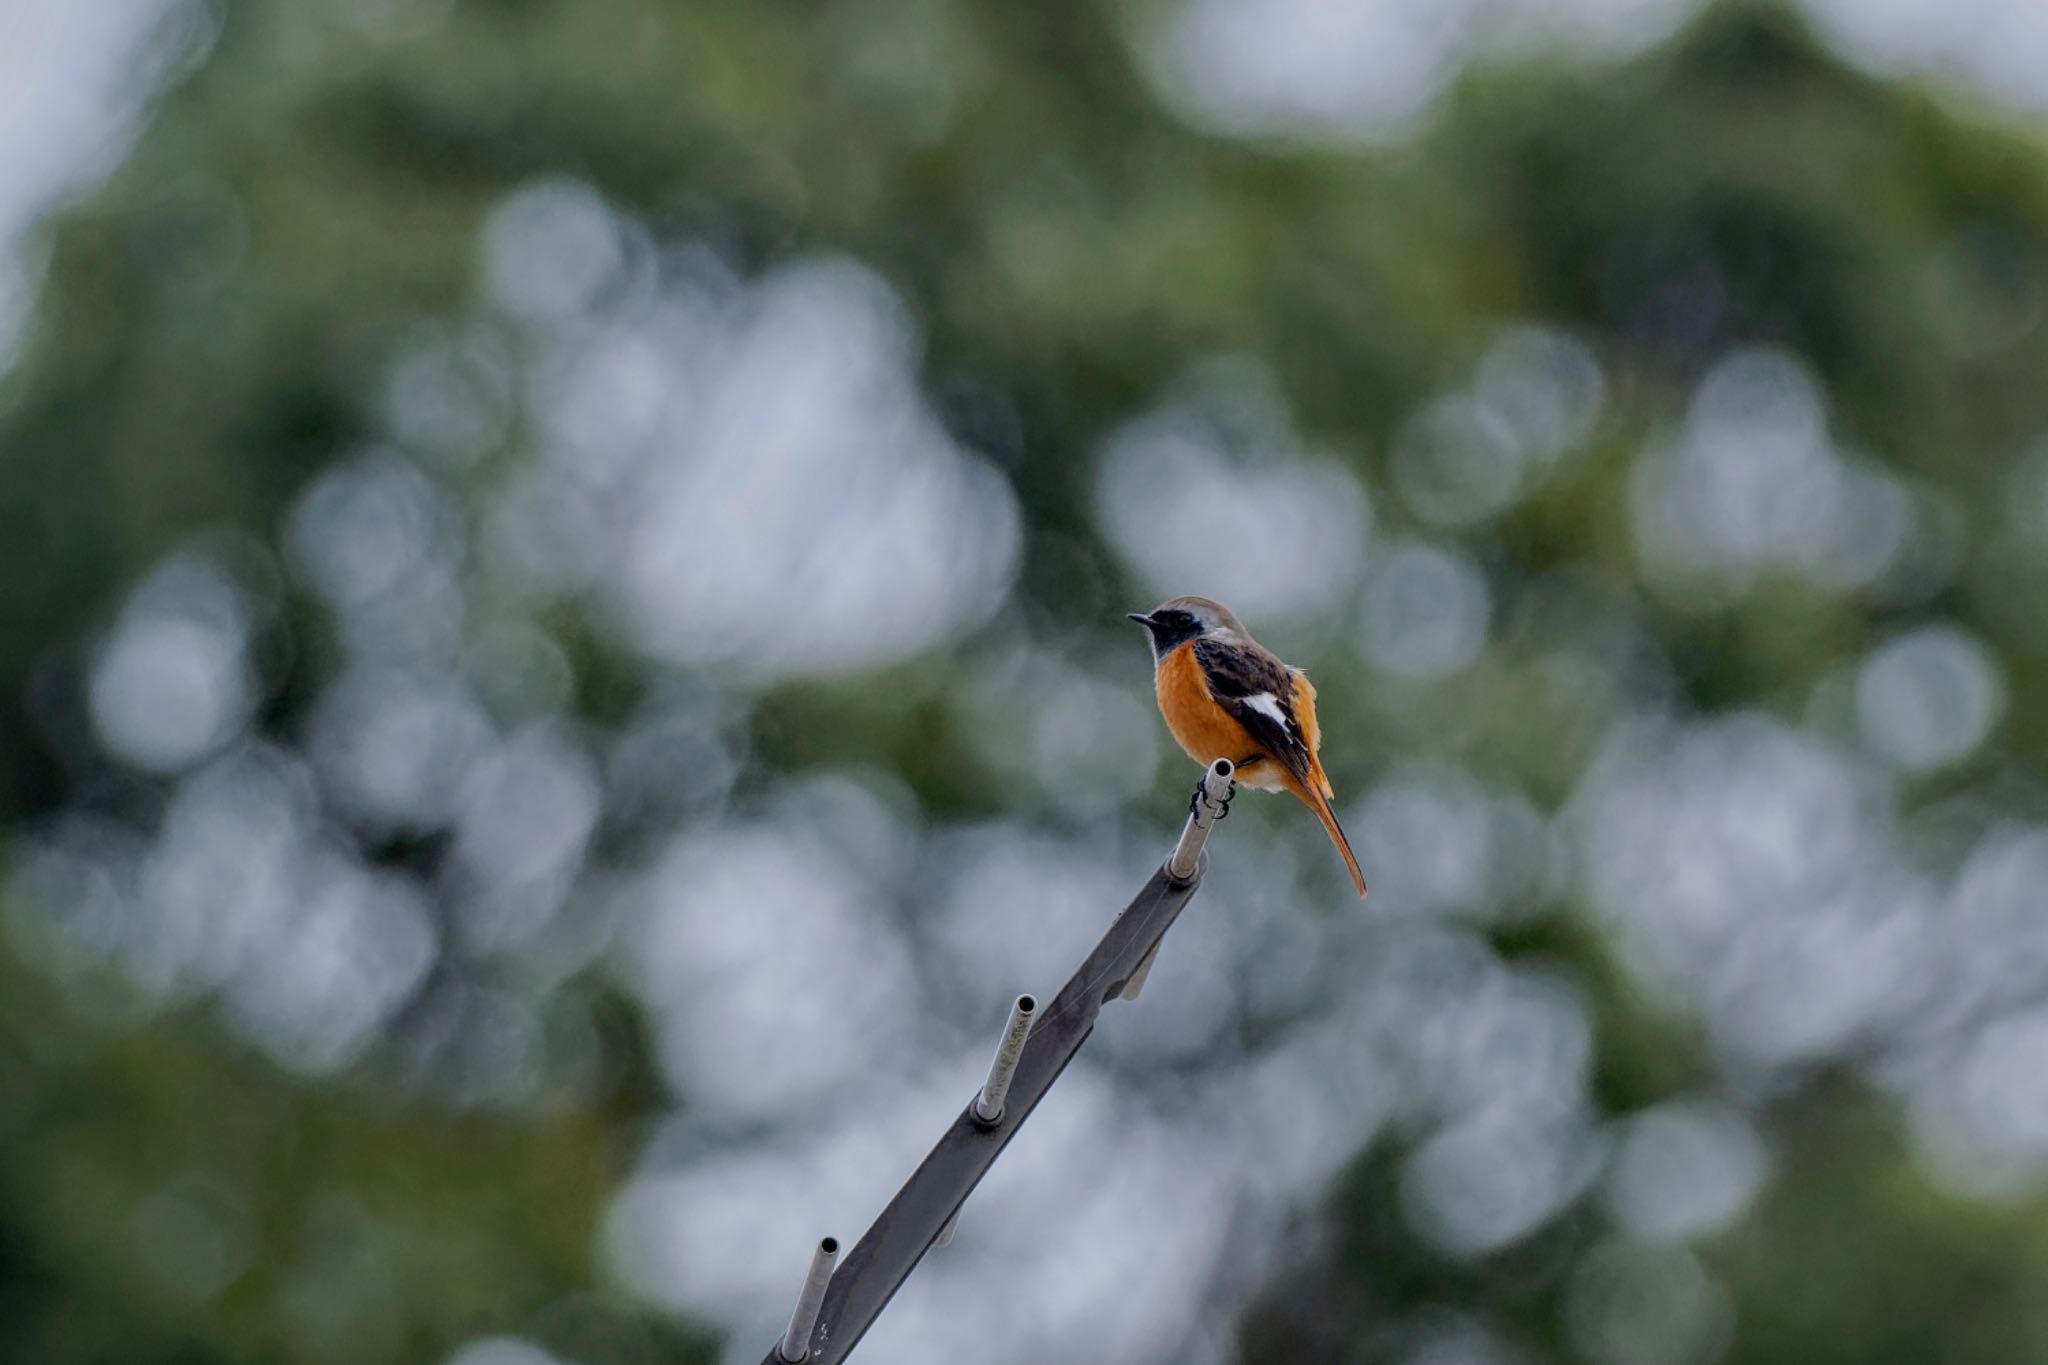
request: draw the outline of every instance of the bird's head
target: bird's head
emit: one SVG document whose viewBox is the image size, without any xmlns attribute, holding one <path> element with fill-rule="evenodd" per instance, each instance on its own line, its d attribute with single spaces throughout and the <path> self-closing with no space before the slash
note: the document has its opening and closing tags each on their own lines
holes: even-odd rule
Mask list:
<svg viewBox="0 0 2048 1365">
<path fill-rule="evenodd" d="M 1229 610 L 1213 600 L 1198 596 L 1179 596 L 1167 600 L 1148 613 L 1129 613 L 1127 617 L 1148 629 L 1155 663 L 1180 644 L 1203 637 L 1241 641 L 1250 639 L 1241 623 Z"/>
</svg>

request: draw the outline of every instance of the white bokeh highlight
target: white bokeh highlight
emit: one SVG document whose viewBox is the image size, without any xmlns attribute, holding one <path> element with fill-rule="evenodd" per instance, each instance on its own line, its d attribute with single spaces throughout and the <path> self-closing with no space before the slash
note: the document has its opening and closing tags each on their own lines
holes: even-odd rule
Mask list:
<svg viewBox="0 0 2048 1365">
<path fill-rule="evenodd" d="M 993 465 L 956 445 L 917 389 L 915 330 L 893 291 L 867 269 L 840 256 L 789 263 L 752 282 L 739 279 L 706 253 L 686 253 L 666 285 L 634 275 L 645 252 L 616 245 L 637 233 L 585 188 L 549 181 L 516 193 L 496 210 L 484 236 L 487 271 L 500 306 L 551 336 L 529 380 L 541 450 L 497 492 L 486 532 L 493 569 L 540 599 L 592 589 L 615 616 L 622 639 L 639 652 L 752 680 L 870 669 L 932 647 L 983 622 L 1004 601 L 1022 546 L 1016 498 Z M 590 249 L 573 267 L 559 259 L 568 246 Z"/>
<path fill-rule="evenodd" d="M 1700 0 L 1557 0 L 1534 6 L 1507 0 L 1398 0 L 1349 6 L 1307 0 L 1183 0 L 1143 11 L 1128 39 L 1152 88 L 1181 118 L 1202 129 L 1250 139 L 1280 137 L 1317 142 L 1382 144 L 1411 138 L 1424 128 L 1443 94 L 1475 63 L 1508 61 L 1563 50 L 1582 60 L 1623 61 L 1670 38 L 1705 7 Z M 1846 59 L 1884 77 L 1931 77 L 2036 117 L 2048 113 L 2048 98 L 2038 74 L 2048 63 L 2048 17 L 2034 7 L 1995 0 L 1802 0 L 1818 34 Z"/>
<path fill-rule="evenodd" d="M 1396 431 L 1389 456 L 1391 478 L 1405 505 L 1423 522 L 1445 528 L 1469 527 L 1497 517 L 1539 487 L 1551 468 L 1588 438 L 1603 407 L 1606 380 L 1598 361 L 1584 343 L 1562 331 L 1520 323 L 1504 329 L 1480 357 L 1467 387 L 1434 398 L 1409 415 Z"/>
<path fill-rule="evenodd" d="M 1419 541 L 1401 541 L 1383 547 L 1374 554 L 1358 617 L 1355 639 L 1359 652 L 1375 669 L 1403 680 L 1430 681 L 1458 674 L 1477 662 L 1487 642 L 1491 612 L 1491 596 L 1480 568 L 1458 549 Z"/>
<path fill-rule="evenodd" d="M 1343 464 L 1303 448 L 1267 382 L 1225 375 L 1221 381 L 1198 375 L 1160 406 L 1113 432 L 1105 447 L 1094 497 L 1098 523 L 1156 600 L 1192 592 L 1220 600 L 1248 621 L 1307 616 L 1333 607 L 1354 584 L 1374 522 L 1367 492 Z M 1236 409 L 1220 415 L 1211 409 L 1224 403 Z"/>
<path fill-rule="evenodd" d="M 1823 36 L 1849 59 L 1883 76 L 1936 77 L 1976 88 L 2009 105 L 2036 115 L 2048 114 L 2048 88 L 2039 77 L 2048 66 L 2048 12 L 2034 5 L 2005 3 L 2001 0 L 1877 0 L 1803 0 L 1803 7 Z"/>
<path fill-rule="evenodd" d="M 1450 84 L 1473 59 L 1568 46 L 1614 57 L 1641 50 L 1671 33 L 1696 8 L 1697 0 L 1562 0 L 1535 8 L 1496 0 L 1403 0 L 1347 6 L 1308 0 L 1186 0 L 1147 14 L 1132 40 L 1154 90 L 1185 119 L 1206 129 L 1244 137 L 1290 136 L 1308 139 L 1381 143 L 1412 135 Z"/>
<path fill-rule="evenodd" d="M 252 623 L 241 591 L 220 567 L 195 554 L 170 559 L 137 587 L 93 659 L 88 689 L 89 712 L 102 743 L 113 756 L 138 768 L 161 773 L 176 772 L 222 746 L 241 729 L 255 700 L 255 681 L 246 655 Z"/>
<path fill-rule="evenodd" d="M 30 240 L 38 219 L 113 172 L 142 127 L 147 106 L 165 78 L 182 72 L 211 45 L 213 20 L 203 6 L 175 6 L 171 0 L 99 0 L 87 7 L 67 0 L 10 0 L 0 7 L 0 373 L 6 369 L 39 282 L 40 267 Z"/>
<path fill-rule="evenodd" d="M 1855 704 L 1860 727 L 1868 746 L 1905 770 L 1921 773 L 1953 764 L 1978 749 L 2005 711 L 2005 687 L 1997 659 L 1984 644 L 1953 626 L 1931 626 L 1902 635 L 1875 648 L 1861 664 L 1855 679 Z"/>
<path fill-rule="evenodd" d="M 1816 380 L 1800 360 L 1782 351 L 1750 348 L 1725 357 L 1699 382 L 1680 430 L 1648 450 L 1635 467 L 1630 487 L 1636 544 L 1647 576 L 1667 594 L 1712 605 L 1733 600 L 1771 573 L 1792 576 L 1838 591 L 1876 584 L 1898 564 L 1915 536 L 1916 504 L 1904 488 L 1884 471 L 1838 448 L 1829 431 L 1825 401 Z"/>
<path fill-rule="evenodd" d="M 1666 1102 L 1626 1121 L 1607 1175 L 1607 1200 L 1618 1224 L 1638 1242 L 1656 1246 L 1692 1240 L 1727 1230 L 1744 1215 L 1769 1172 L 1769 1154 L 1762 1139 L 1740 1109 L 1725 1103 L 1689 1099 Z"/>
<path fill-rule="evenodd" d="M 1760 716 L 1740 715 L 1668 731 L 1650 726 L 1621 729 L 1588 771 L 1577 804 L 1588 898 L 1615 933 L 1626 960 L 1657 990 L 1699 1009 L 1726 1064 L 1739 1076 L 1833 1054 L 1894 1021 L 1924 960 L 1933 889 L 1899 858 L 1881 807 L 1848 762 L 1827 746 Z"/>
</svg>

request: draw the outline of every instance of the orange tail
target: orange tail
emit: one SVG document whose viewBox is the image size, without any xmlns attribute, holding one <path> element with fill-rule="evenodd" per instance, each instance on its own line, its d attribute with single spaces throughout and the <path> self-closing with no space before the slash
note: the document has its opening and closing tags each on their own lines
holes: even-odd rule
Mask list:
<svg viewBox="0 0 2048 1365">
<path fill-rule="evenodd" d="M 1352 878 L 1361 899 L 1367 897 L 1367 886 L 1359 864 L 1344 832 L 1323 792 L 1301 783 L 1289 774 L 1285 780 L 1289 790 L 1314 812 L 1343 859 Z M 1327 785 L 1319 771 L 1311 774 L 1311 780 Z"/>
</svg>

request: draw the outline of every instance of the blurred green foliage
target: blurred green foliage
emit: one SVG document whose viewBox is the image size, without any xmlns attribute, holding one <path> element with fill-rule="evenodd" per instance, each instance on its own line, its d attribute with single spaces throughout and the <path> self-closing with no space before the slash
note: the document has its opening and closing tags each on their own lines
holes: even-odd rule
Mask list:
<svg viewBox="0 0 2048 1365">
<path fill-rule="evenodd" d="M 1628 531 L 1622 472 L 1708 363 L 1739 342 L 1780 342 L 1817 368 L 1843 433 L 1975 527 L 1995 525 L 2009 460 L 2048 423 L 2048 329 L 2013 312 L 2048 276 L 2048 157 L 2039 132 L 1850 70 L 1775 7 L 1720 6 L 1665 49 L 1615 68 L 1532 60 L 1467 75 L 1417 140 L 1385 151 L 1233 141 L 1186 129 L 1148 97 L 1119 36 L 1141 11 L 1096 3 L 462 0 L 417 36 L 372 38 L 324 3 L 219 0 L 170 21 L 213 35 L 204 63 L 161 96 L 134 151 L 105 185 L 50 225 L 48 281 L 0 406 L 0 821 L 32 825 L 111 774 L 76 759 L 84 721 L 62 702 L 89 638 L 139 571 L 196 528 L 230 525 L 268 536 L 306 477 L 378 427 L 379 387 L 395 344 L 474 296 L 477 229 L 496 197 L 537 175 L 574 175 L 662 229 L 703 235 L 750 264 L 817 247 L 856 254 L 900 290 L 925 329 L 924 381 L 958 436 L 1000 458 L 1023 503 L 1029 539 L 1014 609 L 1052 635 L 1118 630 L 1128 583 L 1086 508 L 1090 451 L 1195 356 L 1244 352 L 1271 369 L 1305 435 L 1378 478 L 1386 433 L 1415 400 L 1461 375 L 1500 322 L 1533 315 L 1578 329 L 1608 365 L 1611 407 L 1590 455 L 1502 520 L 1479 554 L 1512 581 L 1561 576 L 1639 606 L 1673 656 L 1687 703 L 1797 711 L 1818 678 L 1896 623 L 1938 610 L 1967 623 L 1999 651 L 2013 694 L 2005 757 L 2048 765 L 2048 564 L 1979 534 L 1937 602 L 1871 602 L 1786 581 L 1709 612 L 1646 587 Z M 406 1087 L 383 1056 L 329 1081 L 295 1079 L 227 1042 L 204 1015 L 92 1010 L 0 955 L 0 1359 L 46 1362 L 433 1361 L 473 1335 L 518 1330 L 589 1363 L 709 1359 L 709 1343 L 612 1294 L 592 1268 L 597 1222 L 656 1105 L 630 1038 L 607 1085 L 512 1112 L 457 1112 Z M 1763 1109 L 1782 1165 L 1763 1206 L 1705 1253 L 1735 1297 L 1726 1361 L 1920 1365 L 2048 1358 L 2046 1205 L 1972 1206 L 1930 1192 L 1894 1124 L 1848 1080 Z M 1392 1358 L 1376 1323 L 1430 1304 L 1466 1308 L 1534 1349 L 1570 1357 L 1560 1283 L 1596 1229 L 1575 1217 L 1493 1261 L 1453 1264 L 1403 1234 L 1386 1150 L 1365 1154 L 1311 1222 L 1328 1230 L 1273 1273 L 1243 1333 L 1247 1361 Z M 899 772 L 933 810 L 984 813 L 1006 800 L 917 676 L 930 661 L 873 679 L 786 684 L 755 712 L 755 774 L 858 758 Z M 1445 751 L 1555 802 L 1569 793 L 1596 737 L 1507 637 L 1494 667 L 1447 683 L 1431 701 Z M 1706 1073 L 1693 1028 L 1629 988 L 1595 937 L 1550 920 L 1500 937 L 1504 952 L 1567 963 L 1593 984 L 1600 1098 L 1617 1112 L 1683 1090 Z M 149 1227 L 227 1183 L 239 1190 L 241 1275 L 212 1297 L 148 1258 Z M 1410 724 L 1335 666 L 1319 674 L 1325 710 L 1358 717 L 1332 770 L 1351 789 Z M 264 720 L 292 733 L 329 649 L 309 616 Z M 629 706 L 638 675 L 578 640 L 579 704 L 596 714 Z M 1987 246 L 1934 289 L 1926 263 L 1960 234 Z"/>
</svg>

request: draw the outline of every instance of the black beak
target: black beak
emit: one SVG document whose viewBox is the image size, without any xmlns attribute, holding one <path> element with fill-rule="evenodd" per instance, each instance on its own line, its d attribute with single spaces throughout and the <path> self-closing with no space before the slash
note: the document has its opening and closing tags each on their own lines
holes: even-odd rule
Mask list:
<svg viewBox="0 0 2048 1365">
<path fill-rule="evenodd" d="M 1151 615 L 1142 613 L 1127 613 L 1127 619 L 1142 625 L 1149 629 L 1153 628 L 1156 623 Z"/>
</svg>

